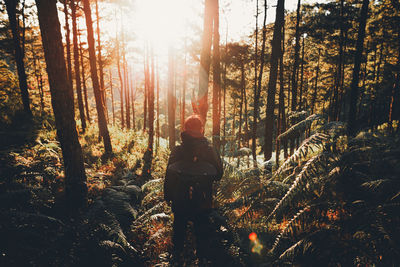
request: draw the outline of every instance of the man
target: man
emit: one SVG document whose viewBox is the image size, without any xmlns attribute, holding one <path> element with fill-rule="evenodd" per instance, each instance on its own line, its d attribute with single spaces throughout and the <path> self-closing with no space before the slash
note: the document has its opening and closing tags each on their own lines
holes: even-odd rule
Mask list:
<svg viewBox="0 0 400 267">
<path fill-rule="evenodd" d="M 184 126 L 184 130 L 181 134 L 182 144 L 174 148 L 169 158 L 165 180 L 164 189 L 164 195 L 165 199 L 168 203 L 172 202 L 172 211 L 174 212 L 173 233 L 172 241 L 174 246 L 173 251 L 173 255 L 175 259 L 179 259 L 183 250 L 187 223 L 193 221 L 196 240 L 196 253 L 198 258 L 206 258 L 207 238 L 209 234 L 208 225 L 208 216 L 212 208 L 212 182 L 220 180 L 223 174 L 223 167 L 221 159 L 216 150 L 212 147 L 204 136 L 204 127 L 201 118 L 197 115 L 191 115 L 185 121 Z M 194 185 L 185 187 L 181 185 L 183 180 L 189 180 L 190 175 L 186 173 L 197 173 L 203 174 L 203 180 L 205 184 L 202 189 L 196 189 Z M 199 195 L 196 190 L 200 192 L 202 199 L 193 204 L 191 201 Z M 180 174 L 182 178 L 174 179 L 176 173 Z M 186 193 L 186 198 L 180 198 Z M 178 169 L 174 173 L 173 169 Z"/>
</svg>

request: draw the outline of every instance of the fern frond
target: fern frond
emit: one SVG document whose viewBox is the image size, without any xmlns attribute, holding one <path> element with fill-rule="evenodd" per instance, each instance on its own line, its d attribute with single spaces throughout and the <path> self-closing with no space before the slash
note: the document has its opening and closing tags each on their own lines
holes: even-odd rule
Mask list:
<svg viewBox="0 0 400 267">
<path fill-rule="evenodd" d="M 322 147 L 323 144 L 329 139 L 329 135 L 328 135 L 324 133 L 320 133 L 318 132 L 303 141 L 299 148 L 283 163 L 273 175 L 273 179 L 278 176 L 285 171 L 288 167 L 288 166 L 294 162 L 306 157 L 309 151 L 309 150 L 314 151 L 313 149 Z"/>
<path fill-rule="evenodd" d="M 288 139 L 293 138 L 297 136 L 301 133 L 303 132 L 311 126 L 312 122 L 316 121 L 317 120 L 321 120 L 324 118 L 320 115 L 316 114 L 313 114 L 311 115 L 305 119 L 297 123 L 291 127 L 283 133 L 278 136 L 277 139 L 280 140 Z"/>
<path fill-rule="evenodd" d="M 289 124 L 294 124 L 307 118 L 309 115 L 308 111 L 302 110 L 304 111 L 290 111 L 288 114 L 288 121 L 291 123 Z"/>
<path fill-rule="evenodd" d="M 313 157 L 306 163 L 301 171 L 297 176 L 295 180 L 285 195 L 276 206 L 269 216 L 268 215 L 267 221 L 275 214 L 277 210 L 281 208 L 289 202 L 297 192 L 305 189 L 304 185 L 307 180 L 309 180 L 317 174 L 317 169 L 318 164 L 322 161 L 326 161 L 326 158 L 330 156 L 326 153 L 322 153 Z"/>
</svg>

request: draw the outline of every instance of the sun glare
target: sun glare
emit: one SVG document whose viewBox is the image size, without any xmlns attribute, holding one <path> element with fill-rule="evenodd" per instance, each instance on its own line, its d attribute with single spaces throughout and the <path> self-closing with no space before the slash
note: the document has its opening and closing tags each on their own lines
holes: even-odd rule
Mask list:
<svg viewBox="0 0 400 267">
<path fill-rule="evenodd" d="M 137 0 L 135 10 L 131 13 L 135 18 L 135 25 L 131 26 L 135 28 L 136 33 L 139 37 L 152 43 L 155 48 L 164 48 L 170 45 L 176 46 L 182 38 L 187 32 L 187 20 L 191 14 L 192 9 L 190 7 L 193 1 L 183 0 Z"/>
</svg>

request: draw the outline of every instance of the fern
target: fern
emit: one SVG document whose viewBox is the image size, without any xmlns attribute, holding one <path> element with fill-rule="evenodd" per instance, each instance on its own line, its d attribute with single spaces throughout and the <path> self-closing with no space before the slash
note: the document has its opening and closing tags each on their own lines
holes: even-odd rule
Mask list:
<svg viewBox="0 0 400 267">
<path fill-rule="evenodd" d="M 317 132 L 313 135 L 307 139 L 303 141 L 303 142 L 297 150 L 283 163 L 273 175 L 273 179 L 280 175 L 287 170 L 289 165 L 301 159 L 301 158 L 305 158 L 308 154 L 309 150 L 314 151 L 314 148 L 321 148 L 324 143 L 328 140 L 329 136 L 328 134 L 322 133 Z"/>
<path fill-rule="evenodd" d="M 312 122 L 319 120 L 321 120 L 324 118 L 320 115 L 316 114 L 311 115 L 305 119 L 297 123 L 291 127 L 283 133 L 278 136 L 277 139 L 280 140 L 290 139 L 298 136 L 300 133 L 305 132 L 306 129 L 310 128 Z"/>
</svg>

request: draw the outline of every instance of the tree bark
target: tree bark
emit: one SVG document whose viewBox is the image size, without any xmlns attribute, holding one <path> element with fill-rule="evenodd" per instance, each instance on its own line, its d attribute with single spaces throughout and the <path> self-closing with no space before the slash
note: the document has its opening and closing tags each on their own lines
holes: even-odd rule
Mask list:
<svg viewBox="0 0 400 267">
<path fill-rule="evenodd" d="M 84 64 L 83 55 L 83 51 L 82 44 L 79 39 L 79 42 L 80 58 L 82 77 L 82 81 L 84 97 L 86 113 L 86 117 L 89 123 L 90 123 L 91 119 L 90 120 L 90 115 L 88 101 L 88 97 L 86 83 L 86 78 Z"/>
<path fill-rule="evenodd" d="M 89 50 L 89 57 L 91 73 L 91 76 L 93 87 L 96 104 L 96 108 L 98 116 L 100 136 L 103 138 L 104 148 L 107 155 L 112 155 L 112 147 L 108 129 L 105 115 L 104 110 L 101 99 L 101 93 L 97 73 L 94 36 L 93 31 L 93 24 L 91 16 L 91 12 L 89 0 L 83 0 L 84 10 L 86 22 L 87 30 L 87 35 Z"/>
<path fill-rule="evenodd" d="M 254 87 L 253 91 L 254 97 L 253 121 L 252 134 L 252 153 L 254 165 L 255 168 L 257 165 L 256 155 L 257 143 L 256 144 L 257 140 L 256 141 L 257 135 L 257 126 L 259 98 L 257 82 L 258 80 L 257 76 L 258 64 L 258 20 L 259 4 L 258 0 L 256 0 L 256 14 L 255 19 L 256 17 L 255 39 L 255 53 L 254 58 L 255 56 L 254 63 L 255 61 L 254 68 Z"/>
<path fill-rule="evenodd" d="M 82 153 L 72 109 L 73 109 L 73 99 L 71 85 L 68 80 L 66 67 L 63 50 L 60 25 L 57 12 L 56 1 L 36 0 L 40 27 L 46 62 L 49 81 L 52 104 L 56 122 L 57 134 L 62 150 L 65 174 L 65 182 L 66 202 L 70 211 L 82 208 L 87 205 L 87 193 L 86 178 Z"/>
<path fill-rule="evenodd" d="M 106 92 L 104 80 L 104 66 L 102 58 L 102 49 L 100 35 L 100 28 L 99 24 L 100 20 L 98 5 L 98 0 L 96 0 L 95 3 L 96 13 L 97 35 L 97 39 L 98 61 L 100 80 L 100 86 L 102 101 L 104 107 L 104 111 L 106 116 L 107 122 L 108 120 L 108 112 L 106 99 Z"/>
<path fill-rule="evenodd" d="M 295 38 L 295 44 L 294 59 L 292 77 L 292 97 L 291 110 L 296 112 L 297 108 L 297 71 L 299 63 L 300 40 L 300 31 L 299 26 L 301 18 L 300 13 L 301 6 L 301 2 L 302 1 L 298 0 L 297 8 Z"/>
<path fill-rule="evenodd" d="M 267 32 L 266 24 L 267 18 L 267 0 L 264 0 L 264 13 L 263 30 L 262 34 L 261 55 L 261 59 L 260 72 L 257 78 L 257 74 L 254 76 L 258 79 L 254 82 L 258 83 L 254 91 L 254 100 L 253 123 L 253 138 L 252 149 L 254 164 L 254 166 L 257 166 L 256 152 L 257 146 L 257 127 L 258 123 L 257 122 L 259 114 L 259 106 L 261 91 L 262 75 L 263 75 L 265 60 L 265 44 Z M 257 71 L 257 66 L 255 66 L 255 71 Z M 257 2 L 257 11 L 258 9 L 258 0 Z M 256 50 L 256 58 L 258 56 Z M 256 30 L 258 30 L 257 25 L 256 26 Z M 258 16 L 258 10 L 257 12 L 257 18 Z M 255 64 L 257 65 L 257 60 Z"/>
<path fill-rule="evenodd" d="M 70 43 L 70 30 L 69 23 L 68 6 L 67 1 L 69 0 L 63 0 L 64 8 L 65 23 L 65 27 L 66 33 L 65 31 L 66 44 L 67 64 L 67 69 L 68 81 L 70 82 L 72 90 L 72 94 L 73 94 L 72 71 L 71 49 L 69 48 L 71 47 Z M 74 111 L 75 113 L 75 108 Z"/>
<path fill-rule="evenodd" d="M 27 80 L 27 76 L 25 71 L 24 60 L 23 61 L 24 55 L 21 46 L 20 36 L 18 31 L 17 24 L 16 12 L 16 8 L 18 1 L 16 0 L 5 0 L 6 7 L 8 16 L 13 38 L 14 48 L 14 53 L 17 69 L 19 81 L 19 84 L 24 111 L 28 116 L 32 116 L 32 112 L 30 106 L 30 99 L 28 89 Z"/>
<path fill-rule="evenodd" d="M 200 59 L 199 80 L 199 89 L 197 99 L 197 103 L 195 103 L 195 113 L 198 113 L 202 119 L 205 126 L 206 122 L 208 107 L 208 92 L 209 76 L 211 60 L 212 30 L 213 32 L 213 1 L 217 0 L 205 0 L 204 22 L 203 26 L 202 47 Z"/>
<path fill-rule="evenodd" d="M 360 16 L 358 35 L 356 46 L 356 50 L 354 62 L 353 76 L 350 88 L 350 104 L 348 120 L 347 131 L 349 135 L 354 136 L 357 131 L 357 121 L 356 123 L 357 113 L 358 86 L 359 80 L 359 74 L 361 62 L 363 50 L 363 46 L 365 35 L 365 28 L 368 14 L 368 10 L 369 0 L 363 0 Z"/>
<path fill-rule="evenodd" d="M 111 99 L 112 109 L 113 121 L 113 125 L 115 125 L 115 109 L 114 102 L 113 85 L 113 81 L 112 72 L 110 68 L 109 73 L 110 85 Z"/>
<path fill-rule="evenodd" d="M 151 48 L 151 56 L 150 54 L 151 60 L 151 74 L 149 92 L 149 132 L 148 149 L 152 155 L 153 152 L 154 134 L 154 95 L 155 83 L 154 62 L 154 55 L 153 48 Z"/>
<path fill-rule="evenodd" d="M 318 56 L 316 69 L 315 73 L 316 72 L 315 80 L 314 91 L 312 98 L 311 105 L 311 113 L 314 114 L 315 104 L 318 92 L 318 80 L 319 74 L 320 62 L 320 58 L 321 48 L 318 48 Z"/>
<path fill-rule="evenodd" d="M 73 48 L 74 58 L 75 78 L 75 82 L 77 94 L 79 112 L 82 126 L 82 131 L 85 132 L 86 128 L 86 120 L 84 110 L 82 95 L 81 81 L 80 77 L 79 58 L 78 36 L 76 17 L 76 9 L 75 0 L 70 0 L 70 5 L 72 21 L 73 31 Z"/>
<path fill-rule="evenodd" d="M 218 152 L 220 148 L 220 120 L 219 111 L 220 101 L 221 79 L 220 54 L 220 48 L 219 44 L 220 40 L 219 27 L 219 0 L 214 0 L 214 16 L 213 22 L 214 20 L 213 31 L 213 55 L 212 59 L 213 69 L 213 100 L 212 104 L 213 106 L 212 114 L 213 120 L 212 132 L 213 138 L 213 144 Z"/>
<path fill-rule="evenodd" d="M 275 101 L 276 84 L 277 80 L 278 60 L 281 52 L 282 27 L 284 24 L 284 0 L 278 0 L 276 11 L 276 16 L 272 43 L 271 60 L 270 66 L 271 64 L 268 86 L 268 91 L 266 111 L 265 139 L 264 150 L 264 156 L 265 160 L 269 160 L 272 155 L 272 146 L 273 124 Z"/>
<path fill-rule="evenodd" d="M 168 55 L 168 94 L 167 98 L 168 104 L 168 123 L 169 135 L 168 133 L 169 139 L 169 147 L 171 151 L 175 146 L 175 105 L 174 84 L 174 57 L 173 48 L 169 46 Z"/>
<path fill-rule="evenodd" d="M 125 126 L 124 111 L 124 97 L 123 99 L 124 93 L 124 85 L 122 76 L 121 72 L 119 46 L 119 41 L 118 36 L 116 36 L 117 56 L 116 61 L 117 59 L 117 66 L 120 84 L 120 106 L 121 120 L 121 124 L 122 130 Z"/>
</svg>

